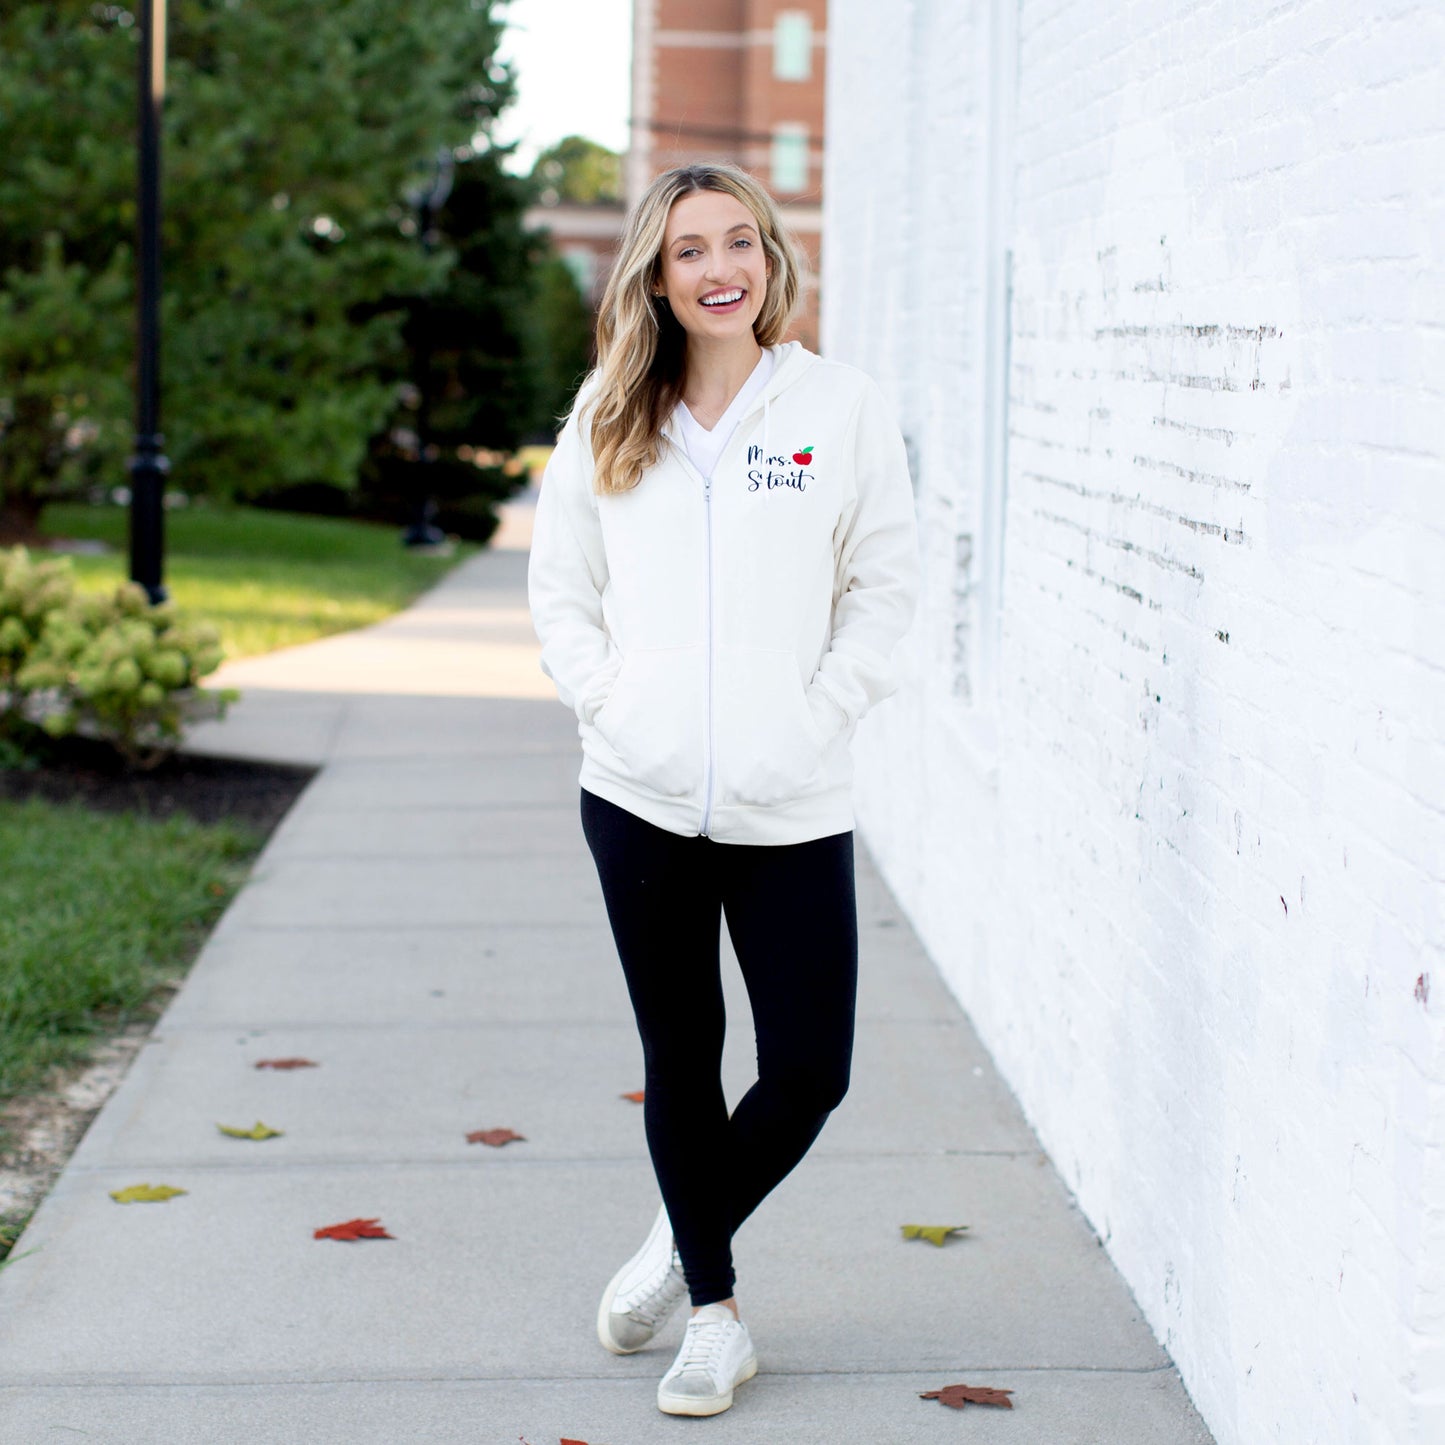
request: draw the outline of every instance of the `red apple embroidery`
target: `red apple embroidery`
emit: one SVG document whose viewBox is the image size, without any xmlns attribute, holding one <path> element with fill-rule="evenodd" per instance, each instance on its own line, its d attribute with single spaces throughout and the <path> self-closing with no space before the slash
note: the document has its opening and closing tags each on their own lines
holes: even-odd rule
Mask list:
<svg viewBox="0 0 1445 1445">
<path fill-rule="evenodd" d="M 811 445 L 793 454 L 792 460 L 797 464 L 801 466 L 807 466 L 813 461 L 812 453 L 814 449 Z"/>
</svg>

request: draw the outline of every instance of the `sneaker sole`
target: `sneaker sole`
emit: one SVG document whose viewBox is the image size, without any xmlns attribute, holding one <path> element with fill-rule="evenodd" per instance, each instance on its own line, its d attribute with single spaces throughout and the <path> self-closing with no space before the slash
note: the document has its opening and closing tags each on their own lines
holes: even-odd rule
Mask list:
<svg viewBox="0 0 1445 1445">
<path fill-rule="evenodd" d="M 758 1366 L 757 1360 L 754 1356 L 745 1364 L 732 1389 L 725 1394 L 709 1399 L 703 1399 L 665 1394 L 659 1389 L 657 1400 L 659 1409 L 664 1413 L 696 1417 L 705 1417 L 724 1412 L 731 1407 L 734 1401 L 734 1392 L 739 1385 L 749 1380 L 756 1374 Z"/>
<path fill-rule="evenodd" d="M 635 1352 L 643 1345 L 628 1348 L 618 1345 L 611 1336 L 608 1328 L 612 1304 L 616 1295 L 626 1265 L 610 1281 L 603 1294 L 597 1318 L 597 1333 L 599 1341 L 604 1348 L 615 1355 L 623 1355 Z"/>
<path fill-rule="evenodd" d="M 630 1260 L 612 1278 L 604 1291 L 597 1316 L 597 1333 L 599 1341 L 604 1348 L 615 1355 L 626 1355 L 643 1349 L 655 1337 L 656 1331 L 634 1346 L 626 1347 L 618 1344 L 612 1337 L 608 1328 L 612 1305 L 616 1297 L 620 1284 L 630 1265 Z"/>
</svg>

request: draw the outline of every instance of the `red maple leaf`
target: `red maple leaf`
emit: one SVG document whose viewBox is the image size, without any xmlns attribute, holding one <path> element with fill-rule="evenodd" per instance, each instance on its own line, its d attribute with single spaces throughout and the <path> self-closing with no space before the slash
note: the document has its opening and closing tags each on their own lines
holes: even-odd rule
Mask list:
<svg viewBox="0 0 1445 1445">
<path fill-rule="evenodd" d="M 327 1238 L 350 1241 L 365 1238 L 394 1238 L 381 1226 L 377 1218 L 357 1218 L 345 1222 L 317 1229 L 313 1237 L 318 1239 Z"/>
<path fill-rule="evenodd" d="M 953 1408 L 962 1409 L 969 1403 L 1012 1408 L 1011 1390 L 955 1384 L 933 1391 L 920 1393 L 920 1399 L 938 1399 L 942 1404 Z"/>
<path fill-rule="evenodd" d="M 637 1090 L 639 1091 L 624 1093 L 620 1095 L 621 1098 L 641 1105 L 644 1101 L 644 1090 Z"/>
<path fill-rule="evenodd" d="M 254 1064 L 255 1068 L 292 1069 L 307 1067 L 318 1067 L 319 1065 L 308 1059 L 296 1057 L 259 1060 Z"/>
<path fill-rule="evenodd" d="M 468 1143 L 481 1143 L 495 1147 L 499 1147 L 513 1141 L 525 1141 L 525 1137 L 508 1128 L 493 1128 L 493 1129 L 473 1131 L 465 1135 Z"/>
</svg>

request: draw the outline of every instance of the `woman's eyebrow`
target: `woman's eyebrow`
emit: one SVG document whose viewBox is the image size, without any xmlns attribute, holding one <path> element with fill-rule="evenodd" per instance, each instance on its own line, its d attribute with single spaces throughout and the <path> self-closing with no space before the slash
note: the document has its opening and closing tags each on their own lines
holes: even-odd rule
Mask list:
<svg viewBox="0 0 1445 1445">
<path fill-rule="evenodd" d="M 685 241 L 698 241 L 706 238 L 694 233 L 690 233 L 674 238 L 668 242 L 669 247 Z M 724 233 L 728 235 L 741 230 L 756 230 L 751 222 L 742 222 L 731 227 Z"/>
</svg>

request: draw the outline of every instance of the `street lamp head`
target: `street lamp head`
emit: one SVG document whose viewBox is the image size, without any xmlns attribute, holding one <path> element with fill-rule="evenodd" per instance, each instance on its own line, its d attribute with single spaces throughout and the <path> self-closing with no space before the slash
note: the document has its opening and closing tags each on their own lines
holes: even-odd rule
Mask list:
<svg viewBox="0 0 1445 1445">
<path fill-rule="evenodd" d="M 430 182 L 407 187 L 404 194 L 409 205 L 415 209 L 423 209 L 433 214 L 443 205 L 451 192 L 454 176 L 455 162 L 451 147 L 440 146 L 435 157 Z"/>
</svg>

